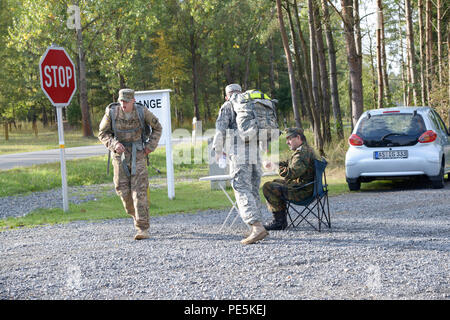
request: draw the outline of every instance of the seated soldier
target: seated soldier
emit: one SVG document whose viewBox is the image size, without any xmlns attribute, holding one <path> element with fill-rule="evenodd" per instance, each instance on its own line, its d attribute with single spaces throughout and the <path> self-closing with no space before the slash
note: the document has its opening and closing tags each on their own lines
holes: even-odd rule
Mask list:
<svg viewBox="0 0 450 320">
<path fill-rule="evenodd" d="M 268 182 L 263 185 L 263 193 L 267 201 L 267 205 L 273 216 L 273 220 L 270 224 L 263 226 L 268 230 L 284 230 L 287 226 L 286 199 L 294 201 L 301 201 L 313 195 L 314 184 L 312 183 L 302 188 L 298 188 L 308 183 L 314 181 L 314 161 L 316 157 L 313 149 L 308 145 L 302 129 L 296 128 L 288 128 L 285 130 L 286 136 L 286 142 L 291 150 L 294 152 L 288 161 L 283 161 L 279 163 L 279 174 L 283 179 L 278 179 Z"/>
</svg>

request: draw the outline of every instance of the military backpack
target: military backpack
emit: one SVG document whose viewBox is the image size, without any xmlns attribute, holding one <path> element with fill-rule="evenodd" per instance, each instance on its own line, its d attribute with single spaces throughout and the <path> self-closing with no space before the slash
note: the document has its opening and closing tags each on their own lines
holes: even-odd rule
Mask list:
<svg viewBox="0 0 450 320">
<path fill-rule="evenodd" d="M 276 109 L 275 102 L 278 100 L 272 100 L 268 95 L 256 90 L 249 90 L 245 92 L 233 94 L 230 100 L 236 115 L 236 120 L 238 135 L 246 142 L 255 138 L 260 139 L 266 139 L 270 141 L 272 130 L 274 130 L 278 133 L 279 128 L 277 120 Z"/>
</svg>

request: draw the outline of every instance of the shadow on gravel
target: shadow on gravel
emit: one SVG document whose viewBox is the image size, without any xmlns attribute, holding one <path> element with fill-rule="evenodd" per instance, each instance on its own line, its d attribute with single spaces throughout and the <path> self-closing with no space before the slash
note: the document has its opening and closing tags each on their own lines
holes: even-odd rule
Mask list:
<svg viewBox="0 0 450 320">
<path fill-rule="evenodd" d="M 431 183 L 426 177 L 418 177 L 414 178 L 410 178 L 390 180 L 375 180 L 371 182 L 362 182 L 360 192 L 390 192 L 394 191 L 417 190 L 433 190 Z M 445 181 L 444 189 L 450 189 L 450 183 L 448 177 Z"/>
</svg>

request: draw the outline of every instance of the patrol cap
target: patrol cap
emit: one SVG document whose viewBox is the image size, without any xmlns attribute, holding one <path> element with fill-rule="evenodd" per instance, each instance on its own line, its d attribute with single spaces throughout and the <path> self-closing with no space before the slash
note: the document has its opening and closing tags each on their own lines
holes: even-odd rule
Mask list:
<svg viewBox="0 0 450 320">
<path fill-rule="evenodd" d="M 286 138 L 288 138 L 294 135 L 296 136 L 301 135 L 303 134 L 303 130 L 299 128 L 295 127 L 291 127 L 293 128 L 286 128 L 284 132 L 286 134 Z"/>
<path fill-rule="evenodd" d="M 132 100 L 133 98 L 134 100 L 134 90 L 130 89 L 121 89 L 119 92 L 118 102 L 122 100 L 127 102 Z"/>
<path fill-rule="evenodd" d="M 230 92 L 237 91 L 242 91 L 242 89 L 240 85 L 238 84 L 230 84 L 226 86 L 225 91 L 225 92 L 227 96 Z"/>
</svg>

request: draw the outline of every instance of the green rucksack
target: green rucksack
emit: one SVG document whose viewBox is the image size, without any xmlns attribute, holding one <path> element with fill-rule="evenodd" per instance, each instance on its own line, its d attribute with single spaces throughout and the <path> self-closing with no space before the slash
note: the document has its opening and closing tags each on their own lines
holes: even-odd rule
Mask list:
<svg viewBox="0 0 450 320">
<path fill-rule="evenodd" d="M 244 141 L 249 141 L 256 137 L 260 139 L 266 135 L 268 141 L 270 141 L 272 130 L 276 130 L 277 134 L 279 129 L 277 119 L 275 102 L 276 104 L 277 100 L 272 100 L 268 95 L 256 90 L 249 90 L 243 93 L 237 93 L 232 96 L 230 100 L 236 115 L 236 119 L 238 134 Z"/>
</svg>

